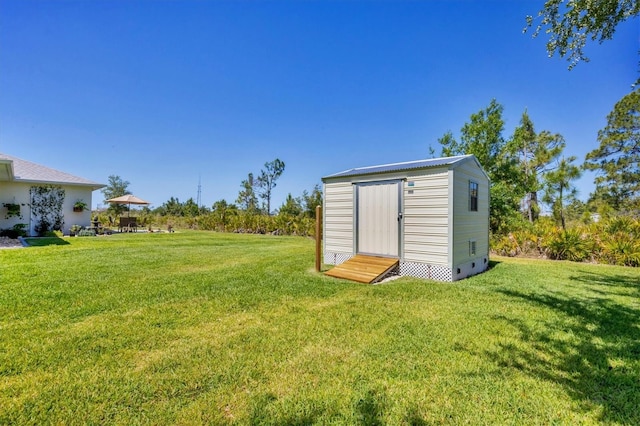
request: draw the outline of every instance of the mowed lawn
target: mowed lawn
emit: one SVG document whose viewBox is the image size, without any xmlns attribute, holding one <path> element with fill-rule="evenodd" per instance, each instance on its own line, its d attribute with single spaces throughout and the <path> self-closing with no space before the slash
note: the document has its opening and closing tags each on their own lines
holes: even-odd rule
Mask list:
<svg viewBox="0 0 640 426">
<path fill-rule="evenodd" d="M 489 272 L 454 284 L 406 278 L 372 286 L 329 278 L 314 272 L 314 241 L 305 238 L 189 232 L 170 234 L 120 235 L 41 241 L 62 244 L 0 251 L 0 424 L 386 424 L 640 424 L 640 269 L 562 262 L 494 258 Z"/>
</svg>

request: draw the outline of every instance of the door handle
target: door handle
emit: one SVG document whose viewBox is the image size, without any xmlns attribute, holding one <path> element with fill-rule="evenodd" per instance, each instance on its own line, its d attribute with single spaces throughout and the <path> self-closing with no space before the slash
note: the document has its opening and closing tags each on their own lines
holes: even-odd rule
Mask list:
<svg viewBox="0 0 640 426">
<path fill-rule="evenodd" d="M 397 220 L 399 221 L 403 218 L 403 214 L 401 211 L 398 215 L 398 216 Z"/>
</svg>

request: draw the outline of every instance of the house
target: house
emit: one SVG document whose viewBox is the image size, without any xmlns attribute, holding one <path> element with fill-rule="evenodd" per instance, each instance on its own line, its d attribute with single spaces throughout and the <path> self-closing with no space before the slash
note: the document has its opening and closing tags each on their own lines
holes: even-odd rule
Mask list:
<svg viewBox="0 0 640 426">
<path fill-rule="evenodd" d="M 67 232 L 71 225 L 89 226 L 91 221 L 92 192 L 106 186 L 89 180 L 56 170 L 12 156 L 0 153 L 0 229 L 8 229 L 17 224 L 25 224 L 28 235 L 36 235 L 36 227 L 40 218 L 34 216 L 32 209 L 32 188 L 45 187 L 49 185 L 60 187 L 64 190 L 64 196 L 62 204 L 62 212 L 63 232 Z M 74 211 L 74 207 L 78 202 L 86 204 L 87 208 Z"/>
<path fill-rule="evenodd" d="M 324 177 L 323 254 L 325 264 L 339 265 L 359 254 L 398 260 L 397 266 L 399 274 L 444 281 L 455 281 L 484 271 L 488 268 L 489 254 L 489 178 L 473 154 L 351 169 Z"/>
</svg>

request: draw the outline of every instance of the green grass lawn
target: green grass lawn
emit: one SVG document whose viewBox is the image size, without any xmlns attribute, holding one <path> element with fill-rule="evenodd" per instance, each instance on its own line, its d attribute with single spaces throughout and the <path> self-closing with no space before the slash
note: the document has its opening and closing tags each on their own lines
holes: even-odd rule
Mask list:
<svg viewBox="0 0 640 426">
<path fill-rule="evenodd" d="M 39 247 L 0 251 L 0 424 L 388 424 L 640 424 L 640 269 L 562 262 L 497 258 L 487 273 L 452 284 L 407 278 L 372 286 L 334 279 L 313 272 L 314 241 L 301 238 L 189 232 L 41 240 Z"/>
</svg>

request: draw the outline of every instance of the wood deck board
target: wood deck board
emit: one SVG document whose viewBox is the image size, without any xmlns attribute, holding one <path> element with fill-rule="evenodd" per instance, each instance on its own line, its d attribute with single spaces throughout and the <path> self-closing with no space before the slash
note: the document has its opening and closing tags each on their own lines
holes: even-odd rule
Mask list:
<svg viewBox="0 0 640 426">
<path fill-rule="evenodd" d="M 324 273 L 331 277 L 341 278 L 363 283 L 372 283 L 398 265 L 398 259 L 361 255 L 356 256 Z"/>
</svg>

